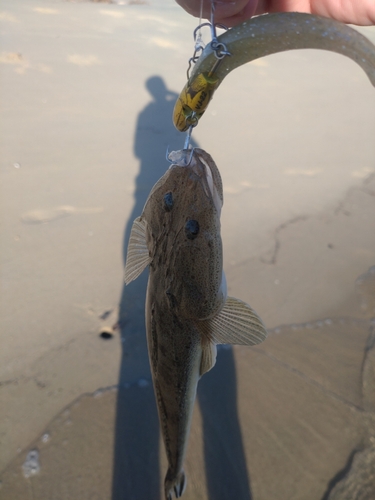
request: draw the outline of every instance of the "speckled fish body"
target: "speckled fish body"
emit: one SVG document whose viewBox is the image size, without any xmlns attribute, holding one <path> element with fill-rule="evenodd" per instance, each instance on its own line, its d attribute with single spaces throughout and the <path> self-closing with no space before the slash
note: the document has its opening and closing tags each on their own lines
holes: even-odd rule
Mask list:
<svg viewBox="0 0 375 500">
<path fill-rule="evenodd" d="M 198 382 L 200 377 L 214 366 L 216 358 L 216 343 L 257 344 L 266 338 L 266 331 L 260 319 L 248 305 L 227 295 L 222 259 L 222 245 L 220 233 L 220 214 L 223 201 L 221 175 L 209 154 L 197 148 L 191 153 L 186 151 L 175 152 L 170 155 L 175 162 L 153 188 L 145 205 L 142 215 L 134 221 L 129 244 L 125 275 L 126 283 L 136 278 L 146 266 L 150 267 L 146 303 L 146 327 L 150 362 L 161 428 L 169 465 L 165 481 L 165 499 L 171 500 L 173 496 L 180 497 L 184 490 L 186 483 L 183 465 Z"/>
<path fill-rule="evenodd" d="M 166 489 L 168 493 L 177 476 L 178 494 L 182 494 L 185 481 L 182 470 L 191 418 L 200 372 L 203 345 L 205 341 L 196 325 L 196 321 L 208 318 L 220 310 L 225 300 L 224 290 L 220 290 L 222 279 L 222 247 L 220 233 L 220 214 L 222 195 L 220 176 L 215 172 L 217 199 L 216 207 L 205 174 L 205 167 L 195 154 L 189 167 L 173 165 L 164 176 L 160 186 L 152 192 L 143 213 L 148 225 L 149 248 L 153 251 L 148 284 L 146 310 L 147 337 L 155 391 L 165 446 L 170 466 L 166 478 Z"/>
</svg>

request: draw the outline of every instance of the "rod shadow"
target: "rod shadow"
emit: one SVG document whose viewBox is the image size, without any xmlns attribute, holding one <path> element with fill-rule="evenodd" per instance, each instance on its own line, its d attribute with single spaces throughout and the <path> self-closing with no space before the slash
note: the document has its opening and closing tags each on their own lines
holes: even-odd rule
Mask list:
<svg viewBox="0 0 375 500">
<path fill-rule="evenodd" d="M 160 478 L 165 473 L 159 469 L 159 424 L 149 365 L 145 327 L 144 310 L 148 273 L 144 272 L 137 279 L 122 290 L 119 312 L 119 323 L 122 346 L 122 356 L 119 376 L 115 430 L 114 464 L 112 488 L 112 500 L 160 500 Z M 199 384 L 198 398 L 202 413 L 204 432 L 204 445 L 207 481 L 210 500 L 237 498 L 241 500 L 251 500 L 251 492 L 237 413 L 236 394 L 236 375 L 232 349 L 222 348 L 218 350 L 218 358 L 216 368 L 203 377 Z M 165 158 L 167 147 L 171 150 L 182 150 L 185 137 L 173 127 L 171 117 L 177 94 L 168 90 L 162 78 L 154 75 L 146 81 L 146 87 L 152 97 L 151 101 L 139 115 L 135 132 L 134 149 L 135 156 L 140 159 L 140 169 L 136 179 L 133 210 L 125 228 L 123 244 L 123 258 L 125 263 L 128 242 L 133 221 L 142 211 L 150 190 L 169 166 Z M 199 146 L 191 140 L 192 147 Z"/>
</svg>

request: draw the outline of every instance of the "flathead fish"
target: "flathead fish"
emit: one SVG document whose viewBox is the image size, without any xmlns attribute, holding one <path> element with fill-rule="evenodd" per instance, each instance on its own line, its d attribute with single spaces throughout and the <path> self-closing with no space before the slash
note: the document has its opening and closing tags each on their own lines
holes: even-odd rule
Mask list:
<svg viewBox="0 0 375 500">
<path fill-rule="evenodd" d="M 193 410 L 199 378 L 214 366 L 216 359 L 216 344 L 234 344 L 253 345 L 262 342 L 266 337 L 267 333 L 260 318 L 246 303 L 228 296 L 223 266 L 222 244 L 220 232 L 220 215 L 223 202 L 222 181 L 217 167 L 209 154 L 200 149 L 194 149 L 192 153 L 185 150 L 171 153 L 170 157 L 174 162 L 164 175 L 153 187 L 141 215 L 134 221 L 129 241 L 124 280 L 127 284 L 138 277 L 145 268 L 149 265 L 149 276 L 146 301 L 146 325 L 149 357 L 161 428 L 169 466 L 164 483 L 166 500 L 183 495 L 186 483 L 183 467 Z"/>
</svg>

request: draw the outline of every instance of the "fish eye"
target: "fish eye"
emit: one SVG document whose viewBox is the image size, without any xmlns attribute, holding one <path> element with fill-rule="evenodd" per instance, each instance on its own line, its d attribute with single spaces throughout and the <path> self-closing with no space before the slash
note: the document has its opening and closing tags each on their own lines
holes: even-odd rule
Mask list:
<svg viewBox="0 0 375 500">
<path fill-rule="evenodd" d="M 199 232 L 199 225 L 198 221 L 191 219 L 187 221 L 185 225 L 185 232 L 188 239 L 195 239 L 197 236 Z"/>
<path fill-rule="evenodd" d="M 173 202 L 173 197 L 172 192 L 169 192 L 164 195 L 164 209 L 168 212 L 172 210 L 174 201 Z"/>
</svg>

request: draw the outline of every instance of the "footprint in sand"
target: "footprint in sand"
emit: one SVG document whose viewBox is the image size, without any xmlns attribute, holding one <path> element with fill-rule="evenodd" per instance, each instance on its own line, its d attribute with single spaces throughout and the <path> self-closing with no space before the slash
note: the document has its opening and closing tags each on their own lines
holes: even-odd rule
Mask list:
<svg viewBox="0 0 375 500">
<path fill-rule="evenodd" d="M 37 209 L 24 213 L 21 217 L 22 222 L 29 224 L 37 224 L 50 222 L 61 218 L 75 214 L 90 214 L 101 213 L 104 209 L 101 207 L 94 207 L 80 208 L 67 205 L 63 206 L 56 207 L 49 209 Z"/>
</svg>

